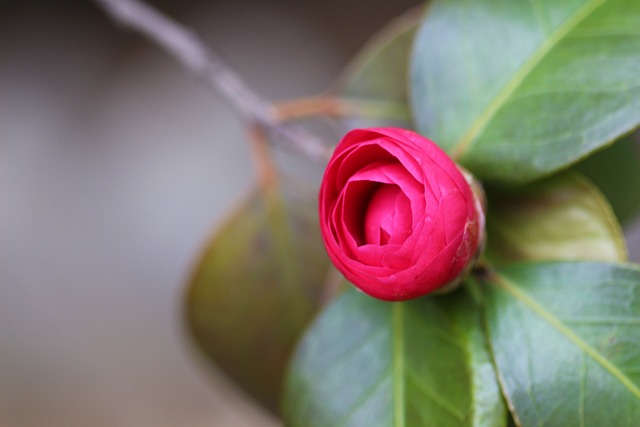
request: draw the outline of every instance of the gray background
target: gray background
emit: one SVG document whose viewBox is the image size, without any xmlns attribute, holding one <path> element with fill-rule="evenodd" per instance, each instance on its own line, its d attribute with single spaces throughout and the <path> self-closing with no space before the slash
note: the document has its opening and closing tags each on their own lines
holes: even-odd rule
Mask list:
<svg viewBox="0 0 640 427">
<path fill-rule="evenodd" d="M 199 83 L 165 54 L 136 35 L 119 30 L 91 4 L 85 2 L 4 1 L 0 5 L 0 427 L 201 426 L 272 426 L 278 423 L 246 401 L 228 382 L 210 370 L 196 357 L 181 327 L 180 299 L 186 277 L 206 239 L 224 215 L 247 190 L 253 176 L 240 122 L 217 95 Z M 274 100 L 311 95 L 324 90 L 370 33 L 417 1 L 252 1 L 160 1 L 162 9 L 192 26 L 227 57 L 258 92 Z M 638 225 L 629 230 L 632 260 L 640 260 Z"/>
</svg>

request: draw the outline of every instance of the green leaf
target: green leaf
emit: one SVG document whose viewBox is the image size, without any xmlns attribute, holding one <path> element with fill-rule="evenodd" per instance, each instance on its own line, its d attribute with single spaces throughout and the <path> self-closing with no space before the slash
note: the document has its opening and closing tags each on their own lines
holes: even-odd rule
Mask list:
<svg viewBox="0 0 640 427">
<path fill-rule="evenodd" d="M 189 328 L 201 350 L 220 368 L 240 386 L 268 408 L 275 412 L 279 407 L 286 364 L 293 350 L 293 346 L 320 306 L 322 288 L 329 265 L 319 232 L 316 215 L 315 197 L 301 196 L 292 191 L 280 192 L 276 187 L 262 193 L 255 192 L 217 233 L 209 245 L 197 267 L 189 285 L 186 303 L 186 314 Z"/>
<path fill-rule="evenodd" d="M 640 213 L 640 145 L 636 136 L 630 135 L 616 142 L 610 147 L 588 158 L 584 161 L 576 165 L 576 169 L 587 176 L 600 188 L 611 204 L 616 215 L 623 224 L 628 223 Z"/>
<path fill-rule="evenodd" d="M 521 1 L 487 0 L 434 0 L 417 34 L 411 69 L 411 95 L 414 117 L 419 130 L 439 144 L 480 179 L 510 182 L 525 182 L 547 175 L 578 160 L 637 126 L 640 121 L 640 5 L 637 0 L 543 0 Z"/>
<path fill-rule="evenodd" d="M 354 290 L 347 291 L 327 309 L 306 334 L 297 353 L 288 376 L 283 412 L 288 426 L 313 427 L 359 426 L 366 427 L 386 426 L 405 427 L 437 426 L 441 427 L 470 426 L 503 427 L 506 423 L 504 408 L 481 329 L 479 313 L 465 292 L 460 291 L 446 296 L 429 297 L 402 303 L 388 303 L 373 299 Z"/>
<path fill-rule="evenodd" d="M 337 82 L 337 92 L 351 108 L 354 114 L 347 119 L 348 128 L 397 125 L 409 128 L 410 119 L 407 90 L 408 70 L 409 57 L 415 31 L 421 17 L 418 10 L 412 9 L 391 22 L 375 35 L 370 40 L 349 64 Z"/>
<path fill-rule="evenodd" d="M 640 425 L 640 271 L 637 266 L 582 262 L 568 263 L 559 262 L 511 266 L 487 277 L 486 317 L 489 338 L 502 388 L 520 426 L 603 427 L 628 427 Z"/>
<path fill-rule="evenodd" d="M 585 178 L 576 173 L 566 172 L 543 181 L 513 189 L 488 191 L 489 201 L 489 211 L 487 217 L 487 231 L 488 237 L 487 256 L 495 263 L 503 263 L 521 260 L 568 260 L 625 261 L 627 257 L 626 247 L 622 231 L 607 201 L 598 190 Z"/>
</svg>

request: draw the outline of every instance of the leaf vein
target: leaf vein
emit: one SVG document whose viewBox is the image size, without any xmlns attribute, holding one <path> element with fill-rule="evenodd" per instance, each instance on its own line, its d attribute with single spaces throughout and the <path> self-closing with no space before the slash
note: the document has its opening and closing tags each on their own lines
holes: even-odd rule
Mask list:
<svg viewBox="0 0 640 427">
<path fill-rule="evenodd" d="M 346 363 L 349 359 L 355 355 L 367 345 L 372 341 L 377 339 L 384 334 L 385 331 L 380 329 L 375 329 L 363 337 L 360 341 L 353 345 L 349 347 L 339 354 L 337 356 L 333 362 L 337 366 L 342 363 Z"/>
<path fill-rule="evenodd" d="M 465 349 L 465 345 L 451 336 L 453 334 L 448 334 L 439 329 L 435 328 L 426 321 L 423 316 L 416 316 L 416 320 L 420 323 L 425 332 L 429 333 L 433 337 L 435 337 L 443 341 L 452 346 L 463 350 Z"/>
<path fill-rule="evenodd" d="M 551 26 L 546 16 L 544 5 L 538 0 L 530 0 L 533 9 L 538 21 L 539 21 L 544 33 L 548 35 L 551 31 Z"/>
<path fill-rule="evenodd" d="M 405 374 L 404 345 L 404 322 L 403 303 L 393 303 L 392 308 L 393 344 L 393 389 L 394 411 L 394 427 L 405 427 L 405 407 L 404 403 L 405 397 L 405 386 L 404 380 Z"/>
<path fill-rule="evenodd" d="M 385 382 L 389 378 L 385 374 L 381 374 L 374 384 L 356 401 L 348 412 L 342 416 L 335 426 L 338 427 L 346 426 L 351 418 L 367 401 Z"/>
<path fill-rule="evenodd" d="M 640 399 L 640 388 L 635 384 L 620 369 L 581 338 L 568 327 L 556 316 L 539 305 L 535 300 L 504 277 L 496 274 L 492 283 L 508 293 L 513 297 L 518 300 L 562 334 L 570 341 L 578 347 L 615 378 L 634 395 Z"/>
<path fill-rule="evenodd" d="M 423 394 L 439 407 L 445 411 L 458 420 L 463 422 L 465 415 L 456 408 L 443 399 L 434 391 L 420 380 L 420 379 L 415 373 L 411 371 L 407 371 L 407 379 L 413 383 L 419 390 Z"/>
<path fill-rule="evenodd" d="M 470 146 L 505 102 L 516 90 L 530 73 L 559 42 L 574 28 L 590 15 L 599 7 L 607 1 L 605 0 L 592 0 L 587 2 L 581 7 L 576 10 L 574 14 L 569 16 L 547 39 L 542 42 L 529 59 L 523 63 L 513 76 L 503 87 L 497 94 L 482 113 L 471 125 L 467 131 L 453 148 L 452 153 L 452 158 L 458 158 L 467 151 Z"/>
</svg>

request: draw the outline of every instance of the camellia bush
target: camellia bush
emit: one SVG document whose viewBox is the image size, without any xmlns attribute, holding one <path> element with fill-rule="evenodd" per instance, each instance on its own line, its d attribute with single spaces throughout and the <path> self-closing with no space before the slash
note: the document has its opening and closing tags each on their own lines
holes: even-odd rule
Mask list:
<svg viewBox="0 0 640 427">
<path fill-rule="evenodd" d="M 202 352 L 246 392 L 292 427 L 385 426 L 488 427 L 515 426 L 640 427 L 640 267 L 629 262 L 620 224 L 640 213 L 640 158 L 634 131 L 640 124 L 640 0 L 435 0 L 392 21 L 364 47 L 326 94 L 283 104 L 267 104 L 245 91 L 244 83 L 210 53 L 198 58 L 198 40 L 170 20 L 134 1 L 100 1 L 118 20 L 146 33 L 233 100 L 248 121 L 260 178 L 256 188 L 214 236 L 191 277 L 185 307 L 189 329 Z M 286 147 L 309 158 L 324 171 L 309 191 L 270 156 L 273 147 Z M 331 119 L 342 131 L 325 144 L 297 120 L 319 117 Z"/>
</svg>

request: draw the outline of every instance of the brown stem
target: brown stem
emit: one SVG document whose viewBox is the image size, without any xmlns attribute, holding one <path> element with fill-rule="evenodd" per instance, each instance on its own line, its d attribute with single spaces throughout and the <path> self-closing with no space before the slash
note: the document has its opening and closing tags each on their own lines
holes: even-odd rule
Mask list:
<svg viewBox="0 0 640 427">
<path fill-rule="evenodd" d="M 331 96 L 320 95 L 315 96 L 290 100 L 278 103 L 274 105 L 276 113 L 276 117 L 281 121 L 286 121 L 306 118 L 312 116 L 322 115 L 332 117 L 337 117 L 349 114 L 350 107 L 347 101 Z"/>
<path fill-rule="evenodd" d="M 261 127 L 254 125 L 249 128 L 248 135 L 248 139 L 250 143 L 251 151 L 254 160 L 255 168 L 257 172 L 259 185 L 265 194 L 276 186 L 278 179 L 277 168 L 274 163 L 268 147 L 268 141 Z"/>
<path fill-rule="evenodd" d="M 289 141 L 292 148 L 312 161 L 326 163 L 330 153 L 326 145 L 319 139 L 302 128 L 286 123 L 281 123 L 272 105 L 253 92 L 230 66 L 213 50 L 205 46 L 193 31 L 168 17 L 140 0 L 94 0 L 116 21 L 143 34 L 172 55 L 187 69 L 215 88 L 235 109 L 241 113 L 247 122 L 256 123 L 266 128 L 276 137 L 274 142 L 284 139 Z"/>
<path fill-rule="evenodd" d="M 340 117 L 352 117 L 390 119 L 404 120 L 409 115 L 405 105 L 395 102 L 359 99 L 352 99 L 329 95 L 314 96 L 284 101 L 274 104 L 275 115 L 278 120 L 283 122 L 293 120 L 297 120 L 313 116 L 325 116 L 333 118 Z"/>
</svg>

